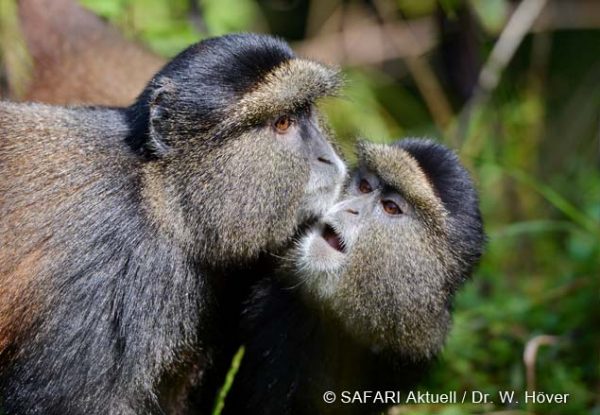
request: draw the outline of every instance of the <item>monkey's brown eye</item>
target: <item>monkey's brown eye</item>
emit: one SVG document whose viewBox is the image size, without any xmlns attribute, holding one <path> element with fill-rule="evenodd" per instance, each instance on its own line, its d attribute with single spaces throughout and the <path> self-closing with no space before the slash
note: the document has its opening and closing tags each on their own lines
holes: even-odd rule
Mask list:
<svg viewBox="0 0 600 415">
<path fill-rule="evenodd" d="M 382 201 L 382 205 L 383 207 L 385 212 L 391 215 L 399 215 L 403 213 L 402 209 L 394 202 L 390 200 L 384 200 Z"/>
<path fill-rule="evenodd" d="M 363 193 L 369 193 L 373 191 L 373 190 L 370 184 L 367 180 L 363 179 L 361 179 L 358 187 L 360 192 Z"/>
<path fill-rule="evenodd" d="M 288 116 L 281 116 L 275 121 L 274 126 L 277 132 L 281 134 L 285 133 L 289 129 L 292 124 L 292 119 Z"/>
</svg>

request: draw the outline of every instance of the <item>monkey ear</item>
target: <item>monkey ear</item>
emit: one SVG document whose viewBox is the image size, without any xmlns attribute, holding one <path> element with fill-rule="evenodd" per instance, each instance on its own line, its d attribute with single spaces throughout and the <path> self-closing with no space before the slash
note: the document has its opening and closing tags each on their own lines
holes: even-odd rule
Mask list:
<svg viewBox="0 0 600 415">
<path fill-rule="evenodd" d="M 149 103 L 149 137 L 148 146 L 155 155 L 160 156 L 166 155 L 171 149 L 170 134 L 172 127 L 171 106 L 169 105 L 175 92 L 175 87 L 171 80 L 167 78 L 163 78 L 157 81 L 157 84 L 150 96 Z"/>
</svg>

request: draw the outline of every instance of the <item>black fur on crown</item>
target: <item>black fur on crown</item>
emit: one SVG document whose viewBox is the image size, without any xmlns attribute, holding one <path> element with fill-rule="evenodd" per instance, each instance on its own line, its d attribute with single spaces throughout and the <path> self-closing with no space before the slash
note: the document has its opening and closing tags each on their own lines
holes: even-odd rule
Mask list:
<svg viewBox="0 0 600 415">
<path fill-rule="evenodd" d="M 166 133 L 175 132 L 182 136 L 205 134 L 210 131 L 215 142 L 249 125 L 260 123 L 262 118 L 286 111 L 292 111 L 312 102 L 320 96 L 335 94 L 341 82 L 337 70 L 311 61 L 297 58 L 287 43 L 280 39 L 265 35 L 251 34 L 231 34 L 225 36 L 207 39 L 189 47 L 178 55 L 155 75 L 138 99 L 126 112 L 132 128 L 128 141 L 134 150 L 141 150 L 149 140 L 149 134 L 155 114 L 166 121 Z M 158 113 L 152 109 L 157 103 L 159 108 Z M 169 118 L 176 121 L 169 124 Z"/>
<path fill-rule="evenodd" d="M 479 207 L 479 198 L 473 182 L 469 173 L 462 165 L 457 155 L 451 150 L 443 145 L 427 139 L 410 138 L 397 141 L 394 145 L 408 152 L 417 162 L 430 181 L 448 212 L 451 220 L 450 240 L 461 259 L 464 269 L 463 278 L 469 277 L 473 268 L 478 262 L 482 254 L 486 241 L 481 214 Z"/>
</svg>

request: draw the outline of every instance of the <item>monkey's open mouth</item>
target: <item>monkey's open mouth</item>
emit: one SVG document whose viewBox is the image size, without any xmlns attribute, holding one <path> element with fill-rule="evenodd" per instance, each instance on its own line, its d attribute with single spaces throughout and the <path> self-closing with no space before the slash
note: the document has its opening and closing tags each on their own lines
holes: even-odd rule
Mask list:
<svg viewBox="0 0 600 415">
<path fill-rule="evenodd" d="M 345 246 L 342 240 L 339 235 L 331 225 L 326 224 L 321 235 L 326 242 L 334 249 L 340 252 L 345 253 Z"/>
</svg>

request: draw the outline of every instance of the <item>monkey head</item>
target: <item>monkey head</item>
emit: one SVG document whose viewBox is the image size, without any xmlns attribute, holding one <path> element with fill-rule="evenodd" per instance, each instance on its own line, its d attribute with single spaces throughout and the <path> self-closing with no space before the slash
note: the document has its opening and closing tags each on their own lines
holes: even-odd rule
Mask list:
<svg viewBox="0 0 600 415">
<path fill-rule="evenodd" d="M 349 181 L 342 200 L 333 207 L 320 222 L 310 229 L 292 252 L 291 271 L 284 274 L 292 276 L 310 303 L 317 305 L 341 324 L 348 333 L 377 350 L 383 350 L 416 360 L 427 359 L 436 354 L 442 346 L 450 325 L 450 309 L 453 295 L 460 283 L 469 277 L 481 254 L 484 238 L 477 195 L 468 173 L 461 165 L 455 154 L 443 146 L 427 140 L 407 139 L 391 145 L 360 143 L 358 151 L 359 165 Z"/>
<path fill-rule="evenodd" d="M 150 217 L 171 237 L 194 251 L 209 264 L 237 263 L 256 256 L 260 252 L 279 248 L 292 237 L 299 224 L 311 218 L 322 216 L 338 197 L 346 174 L 345 165 L 331 146 L 314 103 L 321 97 L 335 94 L 341 83 L 339 71 L 318 63 L 296 57 L 285 42 L 265 35 L 237 34 L 205 40 L 185 50 L 155 76 L 127 113 L 132 129 L 127 140 L 131 148 L 145 159 L 143 182 L 144 195 L 150 202 Z"/>
</svg>

